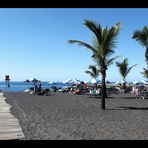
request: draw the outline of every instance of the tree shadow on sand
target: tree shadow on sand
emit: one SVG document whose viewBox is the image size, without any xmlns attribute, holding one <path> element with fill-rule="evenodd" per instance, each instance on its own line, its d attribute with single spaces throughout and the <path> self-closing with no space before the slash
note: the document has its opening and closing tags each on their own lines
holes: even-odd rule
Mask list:
<svg viewBox="0 0 148 148">
<path fill-rule="evenodd" d="M 133 97 L 121 97 L 118 99 L 137 99 L 139 98 Z"/>
<path fill-rule="evenodd" d="M 88 98 L 101 99 L 102 99 L 102 96 L 89 96 Z M 112 99 L 116 97 L 114 97 L 109 96 L 105 99 Z"/>
<path fill-rule="evenodd" d="M 107 109 L 110 110 L 148 110 L 148 107 L 134 107 L 122 106 L 117 107 L 119 108 L 113 109 Z"/>
</svg>

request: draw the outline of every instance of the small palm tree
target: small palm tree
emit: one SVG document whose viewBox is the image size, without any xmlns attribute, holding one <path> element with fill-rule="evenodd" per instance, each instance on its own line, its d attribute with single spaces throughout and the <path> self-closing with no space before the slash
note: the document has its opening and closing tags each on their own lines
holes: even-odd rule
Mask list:
<svg viewBox="0 0 148 148">
<path fill-rule="evenodd" d="M 99 67 L 98 69 L 95 65 L 90 65 L 89 68 L 91 70 L 86 70 L 85 72 L 90 75 L 90 76 L 96 80 L 96 82 L 97 82 L 97 78 L 99 75 L 100 71 Z M 96 90 L 97 88 L 97 83 L 96 84 Z"/>
<path fill-rule="evenodd" d="M 113 48 L 115 48 L 116 42 L 117 37 L 120 29 L 120 23 L 118 23 L 114 26 L 110 28 L 106 27 L 106 28 L 101 27 L 101 25 L 89 20 L 85 20 L 84 25 L 93 32 L 95 36 L 92 45 L 90 45 L 82 41 L 74 40 L 69 40 L 68 42 L 72 44 L 75 43 L 76 43 L 79 45 L 84 46 L 92 51 L 93 53 L 92 57 L 95 62 L 97 63 L 100 68 L 100 70 L 102 77 L 102 94 L 101 105 L 101 109 L 105 110 L 105 99 L 107 95 L 106 90 L 106 70 L 107 70 L 109 65 L 113 63 L 113 61 L 118 57 L 111 58 L 111 56 L 114 52 Z"/>
<path fill-rule="evenodd" d="M 122 61 L 124 62 L 116 62 L 116 66 L 119 67 L 119 71 L 121 75 L 123 78 L 124 83 L 123 84 L 123 89 L 126 90 L 126 78 L 129 73 L 133 67 L 137 65 L 137 64 L 134 65 L 130 67 L 128 67 L 129 63 L 128 65 L 128 59 L 126 58 Z"/>
</svg>

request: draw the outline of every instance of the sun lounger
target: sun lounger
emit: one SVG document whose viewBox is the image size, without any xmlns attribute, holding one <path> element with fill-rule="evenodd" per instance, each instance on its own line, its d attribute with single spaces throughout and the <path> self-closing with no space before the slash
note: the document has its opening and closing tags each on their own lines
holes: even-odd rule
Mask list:
<svg viewBox="0 0 148 148">
<path fill-rule="evenodd" d="M 99 97 L 101 95 L 97 93 L 86 93 L 84 94 L 91 98 L 92 97 Z"/>
<path fill-rule="evenodd" d="M 140 94 L 142 99 L 144 99 L 148 98 L 148 91 L 141 91 Z"/>
<path fill-rule="evenodd" d="M 87 95 L 89 97 L 97 97 L 101 95 L 100 91 L 96 90 L 90 90 L 90 92 L 84 94 Z"/>
</svg>

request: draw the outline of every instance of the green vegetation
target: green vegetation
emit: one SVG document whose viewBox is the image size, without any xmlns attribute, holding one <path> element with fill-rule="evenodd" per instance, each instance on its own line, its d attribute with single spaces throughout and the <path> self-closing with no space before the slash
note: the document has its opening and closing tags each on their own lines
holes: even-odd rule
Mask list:
<svg viewBox="0 0 148 148">
<path fill-rule="evenodd" d="M 143 68 L 143 72 L 140 73 L 142 73 L 144 77 L 148 78 L 148 26 L 144 26 L 142 30 L 138 30 L 134 31 L 133 36 L 132 38 L 136 40 L 138 43 L 139 41 L 139 44 L 146 48 L 145 56 L 145 60 L 147 64 L 147 69 Z"/>
<path fill-rule="evenodd" d="M 90 75 L 90 76 L 96 80 L 96 83 L 97 81 L 97 77 L 99 76 L 100 70 L 101 69 L 97 68 L 98 67 L 94 65 L 90 65 L 89 68 L 91 70 L 86 70 L 85 72 Z M 96 84 L 96 90 L 97 88 L 97 83 Z"/>
<path fill-rule="evenodd" d="M 77 44 L 85 47 L 91 50 L 93 53 L 92 57 L 95 62 L 97 63 L 100 68 L 100 70 L 102 77 L 102 94 L 101 109 L 105 110 L 105 99 L 107 95 L 106 90 L 106 70 L 109 68 L 107 67 L 113 63 L 113 61 L 118 57 L 111 57 L 111 56 L 114 52 L 113 48 L 115 48 L 117 37 L 119 33 L 121 27 L 120 23 L 118 23 L 114 26 L 110 28 L 107 27 L 103 28 L 100 24 L 96 24 L 95 22 L 89 20 L 85 20 L 84 25 L 89 29 L 90 29 L 95 36 L 93 40 L 93 44 L 91 45 L 88 44 L 84 42 L 76 40 L 69 40 L 68 42 L 72 44 L 74 43 L 78 43 Z"/>
<path fill-rule="evenodd" d="M 123 77 L 123 81 L 125 81 L 125 83 L 123 83 L 123 89 L 126 90 L 126 78 L 129 73 L 133 67 L 137 65 L 137 64 L 134 65 L 130 67 L 128 67 L 129 63 L 128 65 L 128 59 L 127 58 L 122 61 L 124 62 L 116 62 L 116 66 L 119 67 L 119 71 L 122 77 Z"/>
</svg>

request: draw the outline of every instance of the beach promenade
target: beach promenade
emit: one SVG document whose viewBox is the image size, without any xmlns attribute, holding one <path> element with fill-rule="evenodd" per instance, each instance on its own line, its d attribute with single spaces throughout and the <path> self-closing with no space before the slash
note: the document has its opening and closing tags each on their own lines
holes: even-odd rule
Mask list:
<svg viewBox="0 0 148 148">
<path fill-rule="evenodd" d="M 146 99 L 144 100 L 135 98 L 135 97 L 129 94 L 123 94 L 113 95 L 109 98 L 106 99 L 106 110 L 101 110 L 100 108 L 101 98 L 88 98 L 87 96 L 79 95 L 72 95 L 64 93 L 53 93 L 49 96 L 42 96 L 32 95 L 25 93 L 8 92 L 3 95 L 7 98 L 6 101 L 8 103 L 12 106 L 11 112 L 19 121 L 25 136 L 26 140 L 84 140 L 82 139 L 89 140 L 143 140 L 148 139 L 148 100 Z"/>
<path fill-rule="evenodd" d="M 8 140 L 23 139 L 25 138 L 21 128 L 19 124 L 18 119 L 15 118 L 10 112 L 10 110 L 11 106 L 5 102 L 5 99 L 7 99 L 3 97 L 3 93 L 0 93 L 0 140 Z"/>
</svg>

